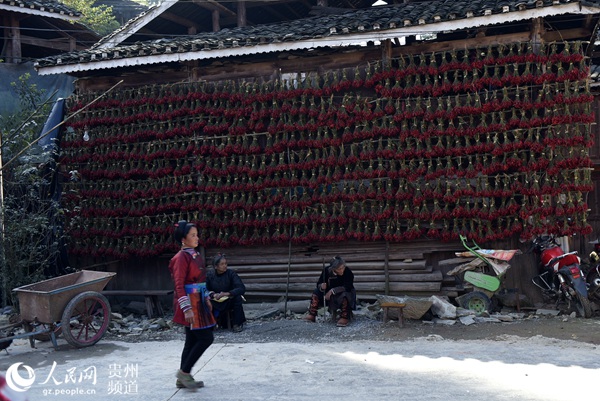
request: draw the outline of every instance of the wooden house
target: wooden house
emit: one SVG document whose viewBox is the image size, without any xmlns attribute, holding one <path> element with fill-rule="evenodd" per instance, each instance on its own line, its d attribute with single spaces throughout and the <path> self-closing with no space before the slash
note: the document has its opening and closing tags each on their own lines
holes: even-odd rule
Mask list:
<svg viewBox="0 0 600 401">
<path fill-rule="evenodd" d="M 88 28 L 77 22 L 81 17 L 80 13 L 57 1 L 51 0 L 40 1 L 22 0 L 1 0 L 0 5 L 0 16 L 3 22 L 2 49 L 1 57 L 5 63 L 17 63 L 67 52 L 86 49 L 98 41 L 99 37 Z"/>
<path fill-rule="evenodd" d="M 600 1 L 542 0 L 407 1 L 379 6 L 360 0 L 287 1 L 163 1 L 88 49 L 37 60 L 40 75 L 64 73 L 77 77 L 77 93 L 69 99 L 66 128 L 61 141 L 64 182 L 63 196 L 75 265 L 119 271 L 114 285 L 124 288 L 162 289 L 171 287 L 166 264 L 178 247 L 171 239 L 174 223 L 183 218 L 199 225 L 207 259 L 217 252 L 224 252 L 247 284 L 249 297 L 307 298 L 321 269 L 336 253 L 344 256 L 355 273 L 360 299 L 373 299 L 375 294 L 456 295 L 460 284 L 445 275 L 447 267 L 437 263 L 463 249 L 460 234 L 486 248 L 527 248 L 518 241 L 545 232 L 582 238 L 591 233 L 586 196 L 593 188 L 589 151 L 595 135 L 594 102 L 590 89 L 590 40 L 596 36 Z M 529 283 L 537 268 L 532 255 L 515 256 L 505 284 L 535 298 L 538 291 Z"/>
<path fill-rule="evenodd" d="M 58 97 L 66 97 L 73 92 L 73 78 L 66 75 L 56 74 L 49 76 L 38 76 L 33 67 L 33 61 L 37 59 L 71 51 L 76 51 L 88 48 L 98 41 L 101 37 L 79 22 L 81 14 L 56 1 L 39 1 L 25 0 L 13 1 L 1 0 L 0 5 L 0 17 L 3 22 L 3 34 L 0 40 L 1 52 L 0 74 L 4 77 L 0 85 L 0 114 L 6 116 L 17 111 L 20 103 L 15 94 L 15 90 L 11 84 L 27 74 L 29 78 L 28 82 L 35 85 L 38 90 L 45 90 L 48 95 L 56 91 Z"/>
</svg>

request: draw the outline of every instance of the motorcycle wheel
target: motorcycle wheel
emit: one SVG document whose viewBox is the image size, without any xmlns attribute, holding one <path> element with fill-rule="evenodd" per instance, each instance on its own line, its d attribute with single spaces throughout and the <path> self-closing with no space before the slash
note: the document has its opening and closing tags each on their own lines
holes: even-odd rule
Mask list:
<svg viewBox="0 0 600 401">
<path fill-rule="evenodd" d="M 491 300 L 487 295 L 482 292 L 478 291 L 474 291 L 467 294 L 461 298 L 461 303 L 464 308 L 480 313 L 485 312 L 490 310 L 491 304 Z"/>
<path fill-rule="evenodd" d="M 574 300 L 576 309 L 579 316 L 586 318 L 590 318 L 592 315 L 592 310 L 590 302 L 588 298 L 583 296 L 582 294 L 576 293 L 576 296 Z"/>
<path fill-rule="evenodd" d="M 588 288 L 588 294 L 589 298 L 596 301 L 600 301 L 600 276 L 595 270 L 594 272 L 589 274 L 587 278 Z"/>
</svg>

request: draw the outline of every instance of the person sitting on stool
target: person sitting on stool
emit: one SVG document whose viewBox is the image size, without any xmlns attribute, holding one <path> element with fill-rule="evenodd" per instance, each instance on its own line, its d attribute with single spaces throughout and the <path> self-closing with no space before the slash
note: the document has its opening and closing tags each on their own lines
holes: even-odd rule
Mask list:
<svg viewBox="0 0 600 401">
<path fill-rule="evenodd" d="M 328 267 L 324 268 L 318 280 L 317 285 L 312 294 L 308 314 L 304 319 L 311 322 L 315 322 L 318 308 L 326 302 L 332 311 L 341 310 L 341 316 L 337 323 L 337 327 L 344 327 L 348 325 L 352 312 L 356 307 L 356 293 L 353 282 L 354 280 L 354 274 L 346 265 L 345 261 L 339 256 L 335 256 Z"/>
<path fill-rule="evenodd" d="M 207 275 L 207 287 L 210 296 L 215 302 L 212 303 L 213 307 L 213 312 L 217 321 L 226 318 L 226 314 L 231 310 L 233 317 L 233 332 L 241 332 L 243 324 L 246 321 L 242 303 L 245 290 L 245 286 L 239 276 L 234 270 L 228 269 L 227 261 L 224 254 L 218 254 L 213 259 L 213 264 L 214 270 L 209 271 Z"/>
</svg>

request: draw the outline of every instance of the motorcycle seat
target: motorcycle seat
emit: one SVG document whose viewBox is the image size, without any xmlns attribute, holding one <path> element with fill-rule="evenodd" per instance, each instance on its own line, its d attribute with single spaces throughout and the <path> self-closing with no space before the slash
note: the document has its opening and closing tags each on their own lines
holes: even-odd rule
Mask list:
<svg viewBox="0 0 600 401">
<path fill-rule="evenodd" d="M 553 271 L 557 271 L 559 267 L 568 266 L 578 264 L 580 263 L 580 259 L 577 255 L 578 251 L 573 251 L 554 257 L 543 267 L 547 268 L 553 265 Z M 568 257 L 570 258 L 563 263 L 559 263 L 559 262 Z M 559 266 L 559 264 L 562 264 L 562 266 Z"/>
</svg>

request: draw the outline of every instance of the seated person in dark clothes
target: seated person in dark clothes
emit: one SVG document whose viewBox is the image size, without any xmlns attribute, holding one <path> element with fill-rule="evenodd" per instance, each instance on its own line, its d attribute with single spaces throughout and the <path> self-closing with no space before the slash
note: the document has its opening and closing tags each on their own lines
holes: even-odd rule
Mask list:
<svg viewBox="0 0 600 401">
<path fill-rule="evenodd" d="M 306 321 L 315 322 L 318 308 L 326 302 L 329 307 L 334 311 L 340 308 L 341 312 L 340 318 L 337 322 L 337 327 L 344 327 L 348 325 L 352 312 L 356 307 L 356 292 L 353 284 L 354 276 L 353 272 L 347 267 L 345 261 L 339 256 L 335 256 L 328 267 L 324 268 L 320 276 L 315 289 L 312 294 L 309 309 L 309 313 L 305 318 Z"/>
<path fill-rule="evenodd" d="M 225 255 L 219 254 L 213 258 L 213 267 L 215 268 L 207 273 L 207 288 L 212 299 L 213 311 L 215 318 L 219 321 L 224 318 L 227 311 L 232 311 L 233 329 L 234 332 L 240 332 L 245 321 L 245 316 L 242 303 L 243 299 L 242 295 L 245 293 L 245 286 L 241 279 L 235 271 L 228 268 L 227 262 Z"/>
</svg>

